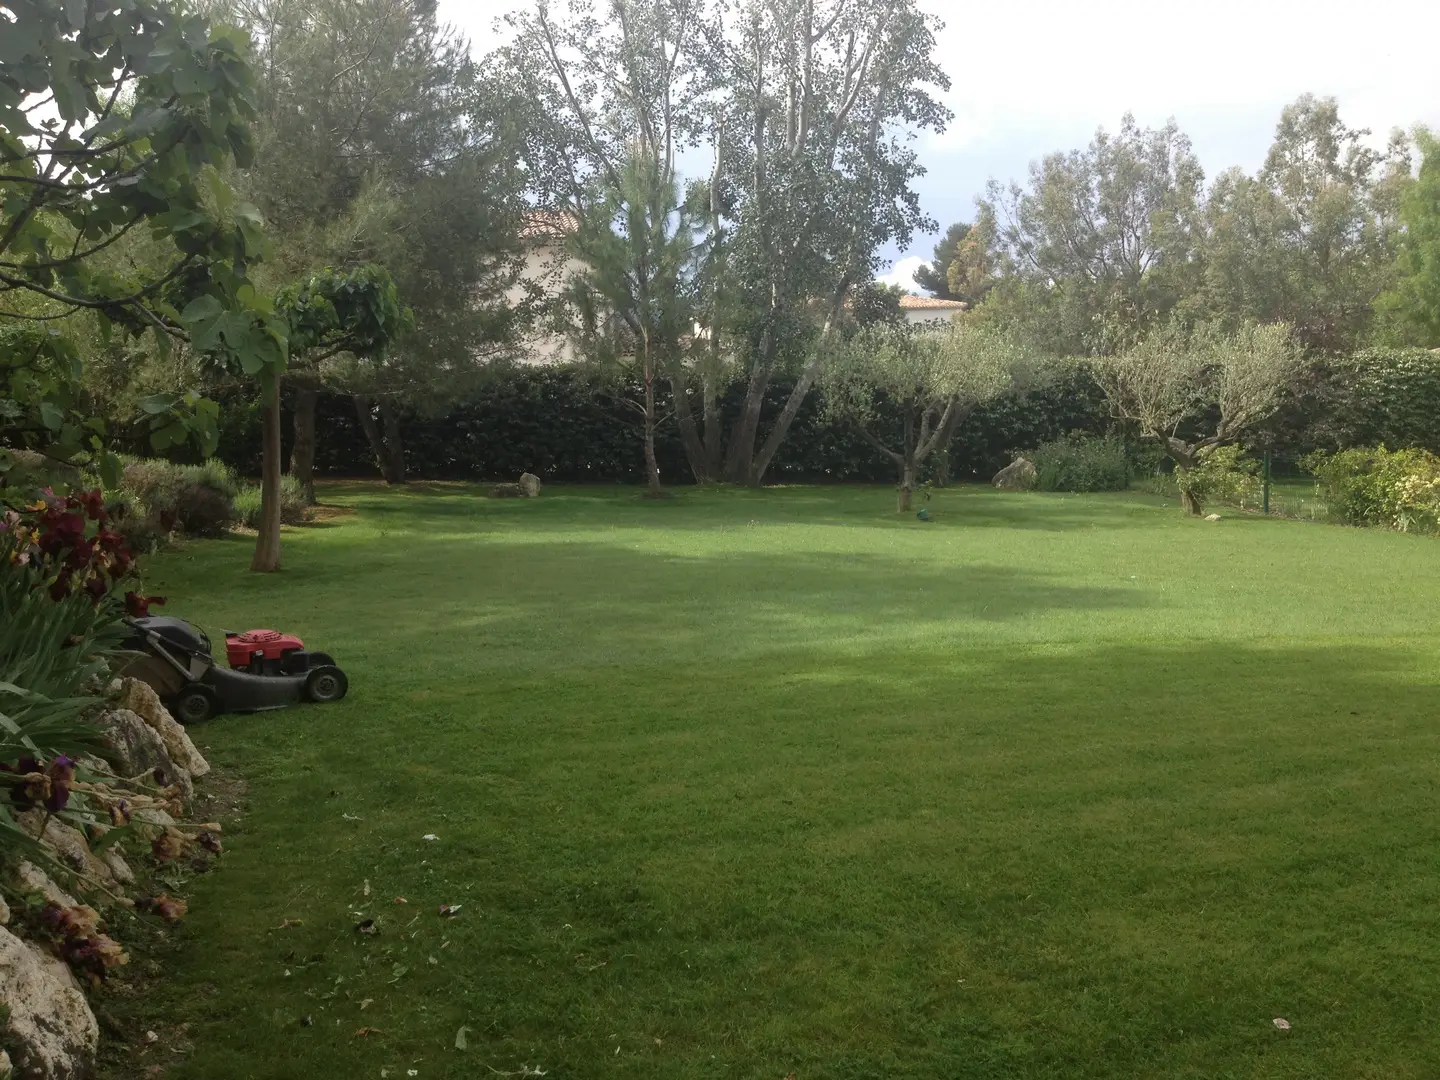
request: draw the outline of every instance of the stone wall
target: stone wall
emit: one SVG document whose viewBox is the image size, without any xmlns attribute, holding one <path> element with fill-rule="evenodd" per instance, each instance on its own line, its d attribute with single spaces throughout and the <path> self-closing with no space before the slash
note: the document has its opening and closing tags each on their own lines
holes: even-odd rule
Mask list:
<svg viewBox="0 0 1440 1080">
<path fill-rule="evenodd" d="M 9 1010 L 8 1055 L 0 1051 L 0 1080 L 79 1080 L 90 1072 L 98 1048 L 99 1028 L 84 991 L 85 982 L 103 980 L 106 971 L 127 961 L 123 946 L 104 933 L 106 912 L 118 906 L 149 911 L 172 922 L 184 913 L 184 902 L 167 896 L 137 898 L 129 895 L 148 862 L 178 857 L 192 848 L 218 851 L 218 826 L 184 824 L 197 782 L 211 768 L 149 685 L 126 678 L 110 685 L 112 705 L 96 719 L 103 730 L 104 757 L 84 757 L 75 787 L 94 812 L 82 831 L 37 807 L 16 815 L 16 823 L 40 844 L 35 859 L 14 858 L 0 866 L 0 1002 Z M 129 826 L 123 838 L 101 846 L 100 838 L 119 826 Z"/>
</svg>

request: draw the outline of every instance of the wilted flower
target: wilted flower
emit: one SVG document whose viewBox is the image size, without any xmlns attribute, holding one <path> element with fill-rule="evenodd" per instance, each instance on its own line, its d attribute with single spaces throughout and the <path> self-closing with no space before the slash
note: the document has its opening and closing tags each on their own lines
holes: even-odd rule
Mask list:
<svg viewBox="0 0 1440 1080">
<path fill-rule="evenodd" d="M 93 985 L 103 981 L 110 969 L 128 963 L 128 956 L 118 942 L 103 933 L 69 941 L 62 949 L 63 955 L 72 968 L 87 975 Z"/>
<path fill-rule="evenodd" d="M 218 855 L 223 852 L 223 846 L 219 837 L 209 830 L 204 830 L 198 834 L 197 841 L 201 847 L 214 854 Z"/>
<path fill-rule="evenodd" d="M 68 804 L 75 773 L 74 760 L 64 755 L 57 755 L 44 772 L 49 782 L 49 791 L 43 800 L 46 809 L 52 813 L 56 813 L 64 809 Z"/>
<path fill-rule="evenodd" d="M 155 839 L 152 843 L 152 853 L 162 861 L 170 861 L 178 858 L 183 854 L 185 841 L 184 835 L 173 829 L 167 829 L 165 833 Z"/>
<path fill-rule="evenodd" d="M 49 776 L 39 771 L 26 774 L 15 802 L 26 807 L 48 802 L 51 795 L 51 780 Z"/>
<path fill-rule="evenodd" d="M 52 902 L 46 905 L 42 910 L 39 917 L 42 926 L 54 934 L 66 940 L 89 938 L 96 934 L 101 924 L 101 918 L 96 910 L 87 905 L 79 905 L 71 907 L 63 907 Z"/>
<path fill-rule="evenodd" d="M 185 901 L 171 897 L 164 892 L 153 897 L 143 898 L 135 900 L 135 906 L 137 910 L 152 912 L 172 925 L 176 925 L 188 912 L 188 906 Z"/>
<path fill-rule="evenodd" d="M 148 597 L 132 590 L 125 593 L 125 603 L 127 614 L 133 618 L 140 618 L 149 616 L 151 606 L 163 606 L 166 602 L 165 597 Z"/>
<path fill-rule="evenodd" d="M 112 824 L 116 827 L 122 827 L 129 824 L 131 819 L 131 811 L 127 800 L 121 799 L 109 806 L 109 814 Z"/>
</svg>

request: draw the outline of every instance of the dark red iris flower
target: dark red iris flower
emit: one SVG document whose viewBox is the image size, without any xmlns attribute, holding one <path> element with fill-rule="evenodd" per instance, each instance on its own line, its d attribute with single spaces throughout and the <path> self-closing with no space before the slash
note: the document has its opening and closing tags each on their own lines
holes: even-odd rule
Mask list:
<svg viewBox="0 0 1440 1080">
<path fill-rule="evenodd" d="M 63 754 L 55 757 L 45 771 L 50 781 L 50 791 L 44 802 L 45 808 L 52 813 L 57 813 L 65 808 L 68 804 L 75 775 L 74 760 Z"/>
<path fill-rule="evenodd" d="M 88 517 L 94 521 L 104 521 L 107 517 L 102 490 L 96 488 L 80 494 L 76 500 L 85 511 Z"/>
</svg>

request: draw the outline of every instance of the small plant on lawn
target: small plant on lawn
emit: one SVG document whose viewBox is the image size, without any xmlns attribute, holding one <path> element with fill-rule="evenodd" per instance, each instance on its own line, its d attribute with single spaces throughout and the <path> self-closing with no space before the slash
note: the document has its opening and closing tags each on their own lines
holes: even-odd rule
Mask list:
<svg viewBox="0 0 1440 1080">
<path fill-rule="evenodd" d="M 1124 490 L 1131 482 L 1132 468 L 1125 442 L 1117 437 L 1093 437 L 1080 436 L 1060 439 L 1043 444 L 1027 455 L 1036 467 L 1036 490 L 1048 491 L 1084 492 Z"/>
<path fill-rule="evenodd" d="M 239 490 L 239 483 L 233 471 L 222 462 L 212 459 L 200 465 L 179 465 L 162 459 L 146 458 L 126 458 L 123 464 L 119 493 L 128 510 L 119 523 L 124 534 L 139 537 L 164 536 L 179 530 L 191 537 L 214 537 L 222 535 L 236 520 L 234 500 Z"/>
<path fill-rule="evenodd" d="M 289 474 L 282 474 L 279 483 L 280 522 L 285 525 L 298 525 L 304 523 L 309 503 L 301 482 Z M 263 492 L 259 485 L 247 485 L 238 492 L 234 501 L 236 521 L 247 528 L 258 530 L 262 519 Z"/>
<path fill-rule="evenodd" d="M 1241 446 L 1229 445 L 1206 448 L 1199 453 L 1196 464 L 1187 470 L 1177 469 L 1173 475 L 1182 500 L 1187 497 L 1201 505 L 1212 501 L 1243 507 L 1256 501 L 1260 494 L 1259 464 L 1252 459 L 1246 458 Z"/>
</svg>

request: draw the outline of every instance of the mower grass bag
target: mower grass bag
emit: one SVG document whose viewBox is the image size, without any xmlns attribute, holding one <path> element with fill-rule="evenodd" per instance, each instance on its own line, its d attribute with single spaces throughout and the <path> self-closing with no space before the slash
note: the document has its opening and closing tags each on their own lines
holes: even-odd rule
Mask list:
<svg viewBox="0 0 1440 1080">
<path fill-rule="evenodd" d="M 226 633 L 228 669 L 216 664 L 208 637 L 198 628 L 178 618 L 162 616 L 126 620 L 131 632 L 123 647 L 137 654 L 121 672 L 151 685 L 177 719 L 184 724 L 197 723 L 220 713 L 249 712 L 281 708 L 307 701 L 323 703 L 341 700 L 348 690 L 348 679 L 327 653 L 305 651 L 301 639 L 269 630 L 257 630 L 239 634 Z"/>
</svg>

